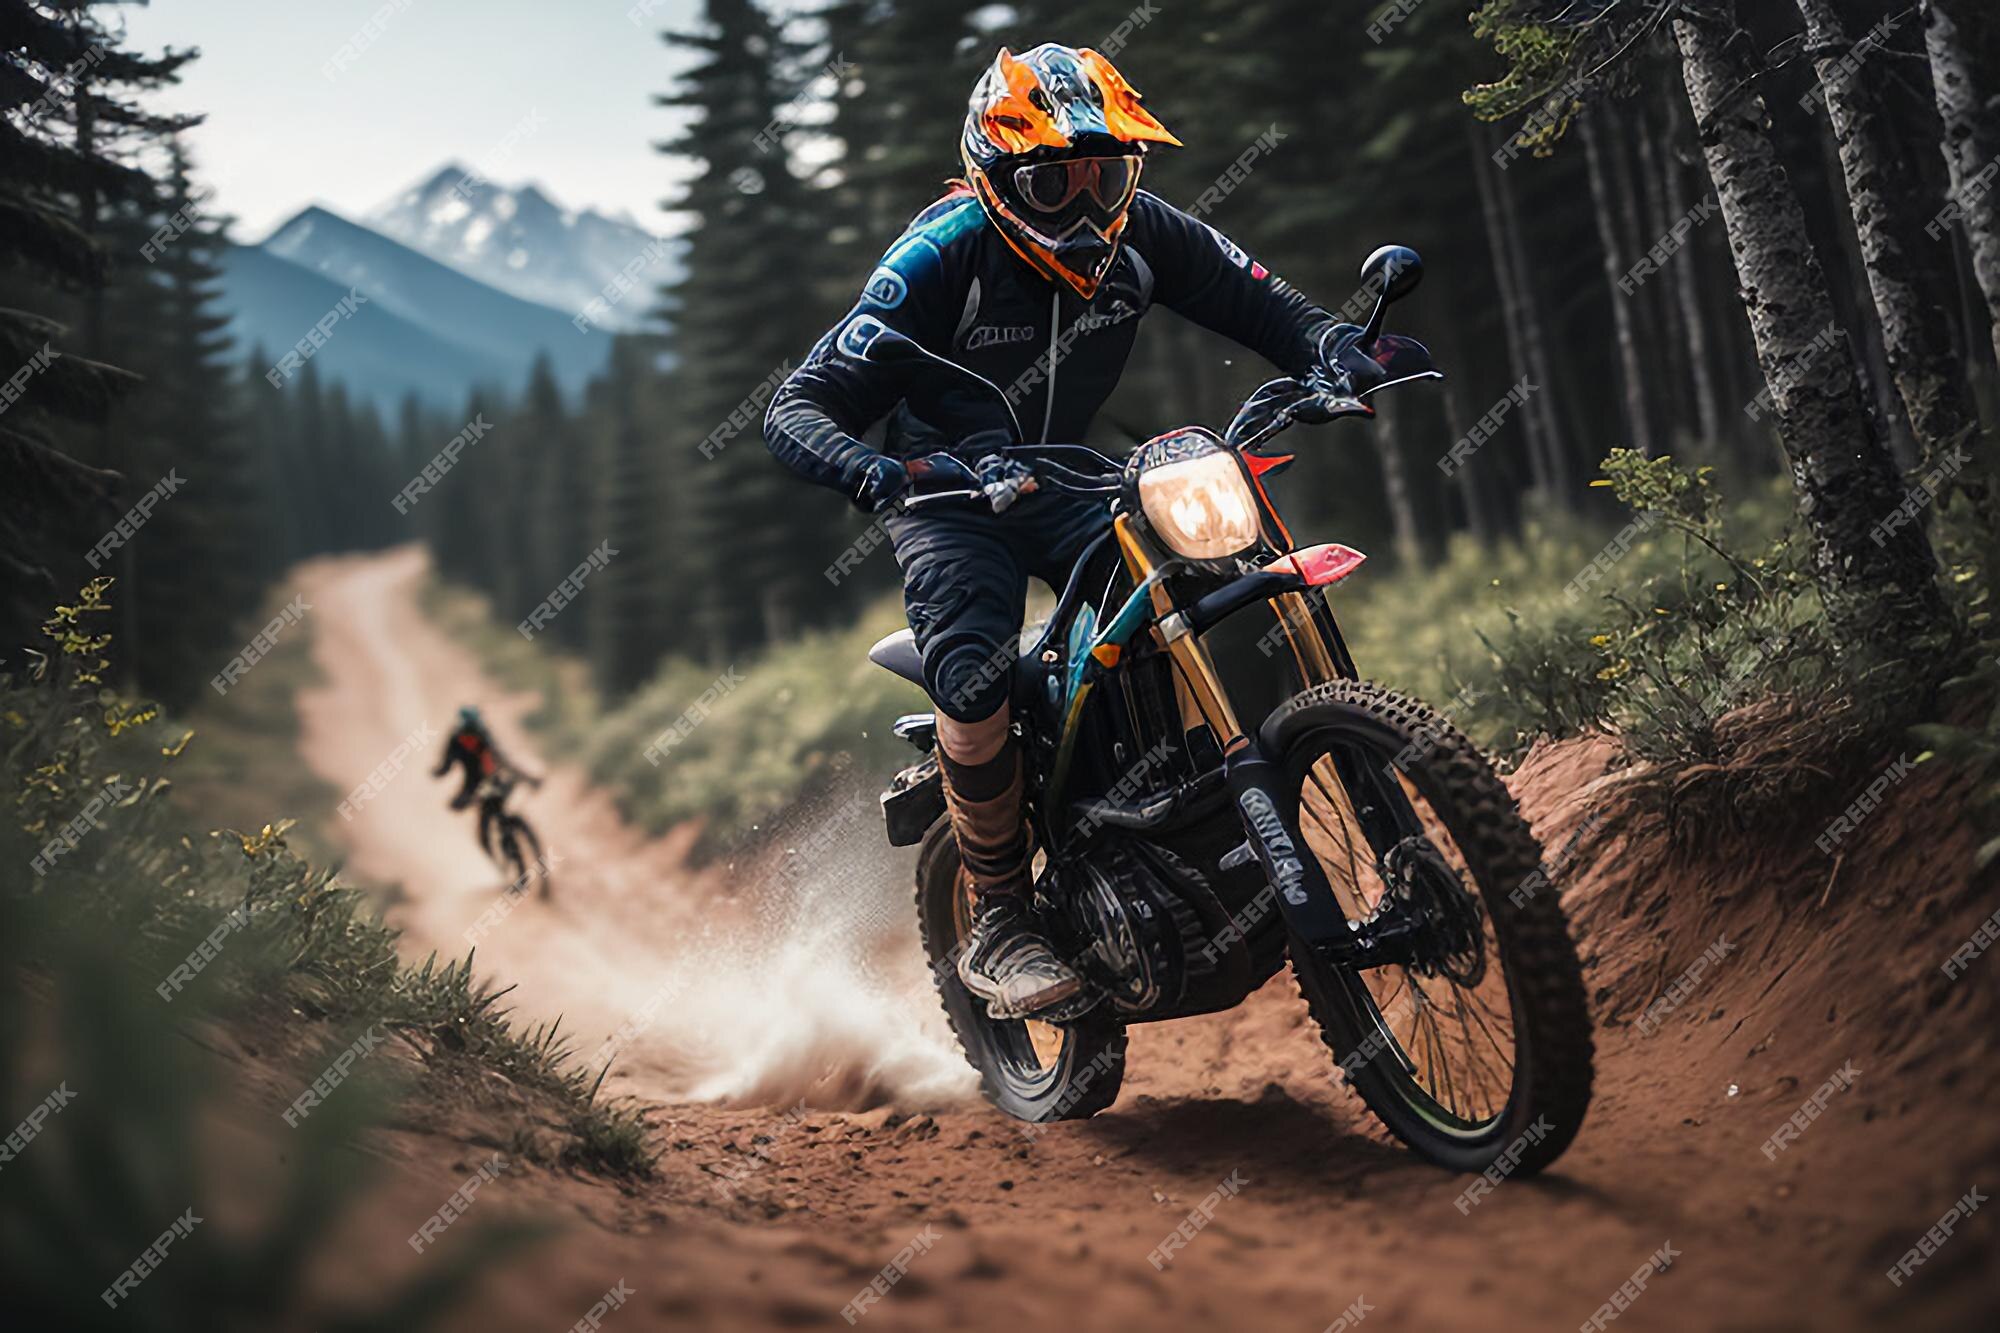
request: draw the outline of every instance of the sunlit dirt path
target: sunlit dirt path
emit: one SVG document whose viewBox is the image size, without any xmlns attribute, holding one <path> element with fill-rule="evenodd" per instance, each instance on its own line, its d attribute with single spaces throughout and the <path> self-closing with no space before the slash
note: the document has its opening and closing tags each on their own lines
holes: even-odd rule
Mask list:
<svg viewBox="0 0 2000 1333">
<path fill-rule="evenodd" d="M 1337 1082 L 1286 974 L 1232 1013 L 1135 1030 L 1125 1091 L 1109 1113 L 1032 1135 L 977 1102 L 917 970 L 902 863 L 877 846 L 873 818 L 843 821 L 818 873 L 788 878 L 776 904 L 737 892 L 720 872 L 689 873 L 676 843 L 639 836 L 577 769 L 557 765 L 523 807 L 560 859 L 551 901 L 526 898 L 479 942 L 479 972 L 513 983 L 524 1016 L 569 1015 L 585 1051 L 652 1003 L 652 1018 L 622 1046 L 620 1086 L 657 1101 L 661 1180 L 625 1192 L 553 1170 L 503 1182 L 493 1197 L 582 1226 L 540 1257 L 493 1280 L 479 1327 L 566 1327 L 619 1278 L 639 1293 L 606 1327 L 847 1328 L 842 1310 L 901 1253 L 908 1268 L 861 1317 L 871 1329 L 1048 1328 L 1328 1329 L 1576 1329 L 1607 1310 L 1620 1330 L 1995 1326 L 1994 1218 L 1982 1210 L 1902 1288 L 1882 1274 L 1966 1189 L 1997 1177 L 1995 976 L 1942 991 L 1929 974 L 1991 907 L 1967 892 L 1957 807 L 1918 785 L 1852 849 L 1830 898 L 1823 861 L 1748 844 L 1718 863 L 1621 836 L 1589 848 L 1566 898 L 1581 924 L 1599 1026 L 1599 1096 L 1579 1141 L 1553 1172 L 1465 1203 L 1465 1184 L 1385 1141 Z M 458 704 L 483 704 L 505 749 L 539 772 L 542 760 L 519 723 L 531 700 L 508 696 L 418 609 L 425 558 L 408 550 L 308 565 L 303 574 L 321 683 L 300 697 L 305 762 L 347 792 L 424 724 L 433 729 L 378 798 L 327 825 L 356 876 L 400 892 L 391 914 L 414 948 L 458 955 L 502 886 L 430 770 Z M 1514 783 L 1547 846 L 1617 797 L 1604 743 L 1579 742 L 1538 752 Z M 1631 1023 L 1664 982 L 1725 933 L 1737 952 L 1656 1037 L 1638 1036 Z M 1759 1147 L 1844 1060 L 1863 1074 L 1781 1157 Z M 1156 1249 L 1228 1180 L 1233 1183 L 1185 1247 L 1161 1264 Z M 1665 1246 L 1680 1256 L 1618 1310 L 1612 1295 Z"/>
</svg>

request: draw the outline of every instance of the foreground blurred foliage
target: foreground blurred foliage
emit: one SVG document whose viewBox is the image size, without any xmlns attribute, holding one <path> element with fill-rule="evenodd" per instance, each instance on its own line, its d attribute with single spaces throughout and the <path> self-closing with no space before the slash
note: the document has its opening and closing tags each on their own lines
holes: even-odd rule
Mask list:
<svg viewBox="0 0 2000 1333">
<path fill-rule="evenodd" d="M 515 1032 L 494 988 L 471 977 L 471 960 L 400 965 L 394 932 L 363 911 L 360 896 L 288 850 L 288 822 L 191 838 L 163 793 L 186 734 L 160 742 L 156 715 L 103 688 L 108 579 L 97 581 L 46 623 L 46 650 L 0 684 L 0 1020 L 9 1037 L 0 1060 L 0 1108 L 9 1129 L 61 1088 L 67 1093 L 14 1150 L 0 1181 L 0 1285 L 26 1309 L 63 1312 L 61 1327 L 248 1328 L 303 1322 L 324 1329 L 414 1329 L 459 1300 L 477 1271 L 529 1235 L 498 1225 L 426 1264 L 421 1278 L 329 1304 L 305 1278 L 318 1241 L 364 1200 L 367 1133 L 413 1105 L 474 1101 L 498 1079 L 513 1089 L 502 1113 L 556 1121 L 564 1163 L 622 1175 L 651 1172 L 641 1112 L 604 1101 L 553 1025 Z M 220 1057 L 246 1032 L 273 1055 L 285 1098 L 370 1029 L 395 1056 L 367 1062 L 292 1128 L 241 1093 L 246 1071 Z M 204 1219 L 115 1310 L 98 1295 L 186 1209 Z M 244 1184 L 242 1170 L 261 1163 L 264 1178 Z"/>
</svg>

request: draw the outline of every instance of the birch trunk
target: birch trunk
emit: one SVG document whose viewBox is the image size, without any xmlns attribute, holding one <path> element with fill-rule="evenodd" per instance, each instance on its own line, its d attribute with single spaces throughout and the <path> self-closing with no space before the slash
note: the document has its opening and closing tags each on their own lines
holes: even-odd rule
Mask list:
<svg viewBox="0 0 2000 1333">
<path fill-rule="evenodd" d="M 1991 170 L 2000 160 L 2000 21 L 1991 11 L 1992 0 L 1925 0 L 1926 42 L 1938 110 L 1943 123 L 1943 148 L 1950 175 L 1952 201 L 1967 239 L 1975 279 L 1985 298 L 1987 319 L 1996 356 L 2000 358 L 2000 181 Z"/>
<path fill-rule="evenodd" d="M 1868 289 L 1878 321 L 1888 371 L 1921 454 L 1925 459 L 1942 458 L 1969 435 L 1977 423 L 1960 365 L 1955 357 L 1942 294 L 1929 282 L 1924 229 L 1933 210 L 1921 194 L 1921 183 L 1880 101 L 1869 69 L 1842 63 L 1865 33 L 1881 33 L 1881 29 L 1859 29 L 1863 6 L 1831 0 L 1798 0 L 1838 153 Z M 1858 57 L 1859 61 L 1890 58 L 1878 51 Z"/>
<path fill-rule="evenodd" d="M 1922 525 L 1915 522 L 1884 523 L 1902 505 L 1904 490 L 1868 411 L 1850 349 L 1839 335 L 1826 277 L 1807 237 L 1802 207 L 1769 134 L 1767 108 L 1734 35 L 1739 29 L 1733 0 L 1720 0 L 1706 18 L 1678 17 L 1674 22 L 1690 104 L 1729 235 L 1749 319 L 1801 510 L 1811 535 L 1813 568 L 1831 621 L 1841 639 L 1900 647 L 1913 656 L 1949 632 L 1949 617 L 1935 582 L 1935 560 Z"/>
</svg>

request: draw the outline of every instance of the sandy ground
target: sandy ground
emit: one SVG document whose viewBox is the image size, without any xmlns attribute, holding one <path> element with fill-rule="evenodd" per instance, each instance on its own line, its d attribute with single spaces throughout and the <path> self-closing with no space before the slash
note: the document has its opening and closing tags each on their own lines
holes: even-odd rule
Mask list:
<svg viewBox="0 0 2000 1333">
<path fill-rule="evenodd" d="M 409 551 L 317 563 L 302 570 L 322 682 L 300 694 L 303 758 L 336 789 L 351 790 L 426 723 L 433 729 L 378 798 L 327 825 L 354 875 L 399 890 L 392 916 L 413 950 L 460 954 L 477 931 L 479 971 L 514 983 L 522 1017 L 566 1016 L 587 1052 L 616 1032 L 620 1088 L 655 1102 L 661 1180 L 623 1192 L 584 1176 L 534 1169 L 511 1174 L 480 1198 L 567 1226 L 563 1238 L 487 1280 L 468 1328 L 569 1328 L 620 1281 L 633 1292 L 605 1328 L 845 1328 L 866 1283 L 906 1268 L 859 1317 L 876 1329 L 1062 1327 L 1281 1329 L 1583 1328 L 1596 1316 L 1623 1329 L 1989 1328 L 2000 1313 L 1995 1218 L 1984 1209 L 1898 1287 L 1883 1273 L 1970 1189 L 2000 1183 L 2000 1134 L 1994 1130 L 1997 959 L 1950 983 L 1939 967 L 1996 904 L 1992 881 L 1971 884 L 1962 810 L 1931 777 L 1906 783 L 1830 874 L 1808 830 L 1731 831 L 1690 850 L 1624 810 L 1607 743 L 1577 742 L 1536 752 L 1513 782 L 1546 847 L 1588 825 L 1565 898 L 1578 922 L 1599 1021 L 1598 1098 L 1577 1144 L 1552 1172 L 1463 1205 L 1466 1184 L 1391 1146 L 1337 1082 L 1285 974 L 1235 1012 L 1135 1030 L 1124 1094 L 1107 1114 L 1033 1133 L 979 1104 L 922 977 L 907 905 L 908 863 L 881 848 L 873 809 L 831 808 L 796 831 L 811 854 L 765 865 L 752 893 L 725 871 L 688 872 L 674 841 L 647 841 L 576 771 L 558 765 L 522 806 L 559 859 L 550 900 L 528 898 L 495 921 L 501 880 L 429 771 L 459 703 L 484 705 L 506 750 L 542 770 L 519 719 L 531 701 L 509 697 L 417 610 L 424 557 Z M 384 1144 L 406 1168 L 391 1188 L 416 1217 L 485 1153 L 415 1129 Z M 1656 1036 L 1631 1023 L 1667 982 L 1721 937 L 1733 950 Z M 345 1252 L 357 1272 L 410 1272 L 399 1230 L 357 1224 Z M 1830 1076 L 1850 1062 L 1859 1076 L 1775 1159 L 1760 1146 Z M 1226 1180 L 1241 1185 L 1164 1267 L 1148 1255 Z M 1613 1293 L 1665 1247 L 1678 1257 L 1617 1310 Z"/>
</svg>

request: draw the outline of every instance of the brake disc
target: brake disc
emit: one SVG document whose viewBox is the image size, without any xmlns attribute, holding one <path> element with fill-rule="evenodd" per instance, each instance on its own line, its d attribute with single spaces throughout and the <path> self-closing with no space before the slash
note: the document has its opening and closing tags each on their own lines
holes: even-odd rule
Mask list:
<svg viewBox="0 0 2000 1333">
<path fill-rule="evenodd" d="M 1484 977 L 1487 953 L 1482 946 L 1484 908 L 1476 894 L 1467 890 L 1458 875 L 1428 837 L 1412 834 L 1388 849 L 1379 867 L 1390 897 L 1423 924 L 1412 944 L 1411 969 L 1422 975 L 1439 975 L 1461 987 L 1475 988 Z"/>
</svg>

